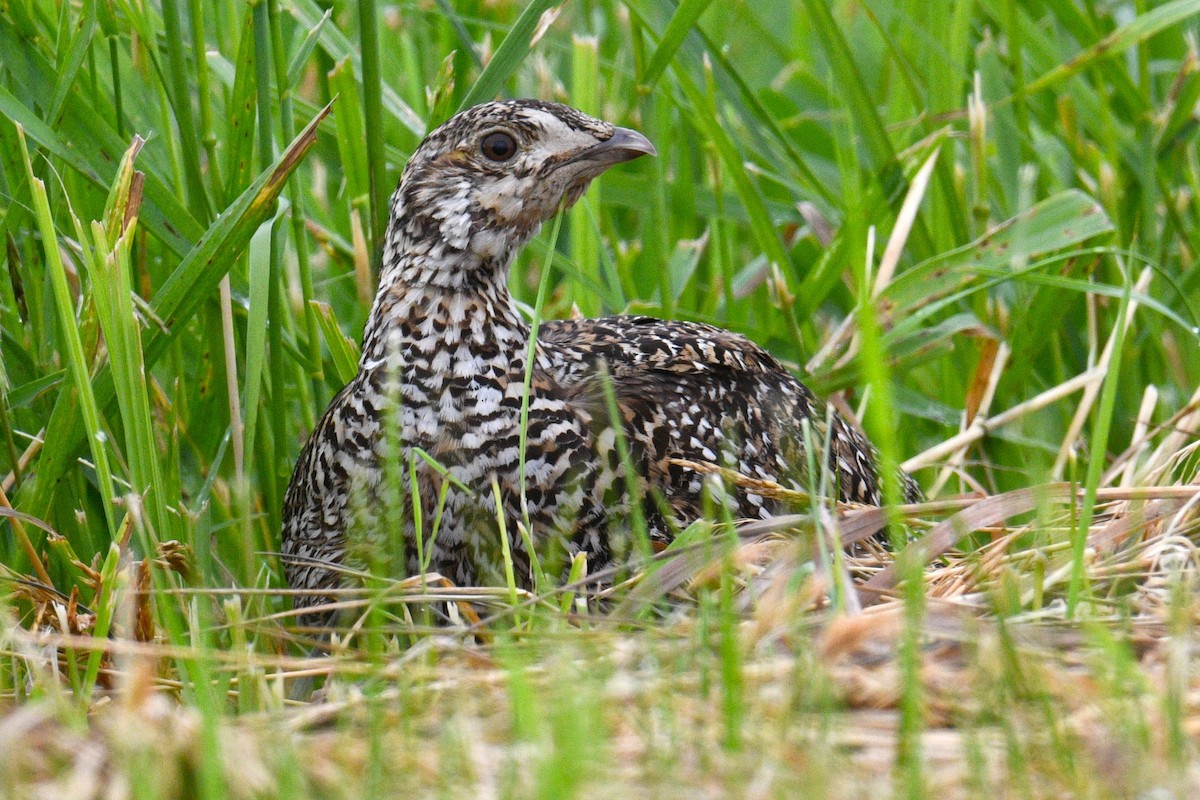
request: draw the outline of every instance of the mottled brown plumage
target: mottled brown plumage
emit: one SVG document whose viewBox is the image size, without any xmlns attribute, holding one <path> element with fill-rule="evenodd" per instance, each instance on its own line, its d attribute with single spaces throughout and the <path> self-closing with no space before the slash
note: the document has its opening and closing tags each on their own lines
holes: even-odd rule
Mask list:
<svg viewBox="0 0 1200 800">
<path fill-rule="evenodd" d="M 765 518 L 780 510 L 774 501 L 749 491 L 722 486 L 674 460 L 709 462 L 791 487 L 807 490 L 804 422 L 813 442 L 829 441 L 829 465 L 840 499 L 878 504 L 880 493 L 873 449 L 859 431 L 828 409 L 767 352 L 740 335 L 702 324 L 629 316 L 547 322 L 538 331 L 530 379 L 523 479 L 521 471 L 521 419 L 530 328 L 506 288 L 509 264 L 520 247 L 561 207 L 575 202 L 591 180 L 613 164 L 655 152 L 646 138 L 560 105 L 533 101 L 506 101 L 469 108 L 429 135 L 409 160 L 392 202 L 379 288 L 366 329 L 358 375 L 333 400 L 299 457 L 285 500 L 283 538 L 289 582 L 298 589 L 330 589 L 341 580 L 328 564 L 365 564 L 382 551 L 399 558 L 401 572 L 435 571 L 463 586 L 502 580 L 496 494 L 520 582 L 528 584 L 530 560 L 519 529 L 526 527 L 543 557 L 586 551 L 592 570 L 627 557 L 630 501 L 625 462 L 637 472 L 642 514 L 653 539 L 664 542 L 703 511 L 706 493 L 737 517 Z M 610 382 L 630 458 L 622 462 L 604 384 Z M 419 561 L 409 474 L 415 474 L 423 531 Z M 420 454 L 428 455 L 454 478 L 450 482 Z M 305 608 L 320 599 L 299 598 Z"/>
</svg>

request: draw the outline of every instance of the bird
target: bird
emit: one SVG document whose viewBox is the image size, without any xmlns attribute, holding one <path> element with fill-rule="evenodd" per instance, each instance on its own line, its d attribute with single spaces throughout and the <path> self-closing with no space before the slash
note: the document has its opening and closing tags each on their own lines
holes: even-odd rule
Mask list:
<svg viewBox="0 0 1200 800">
<path fill-rule="evenodd" d="M 801 490 L 809 489 L 808 446 L 821 446 L 837 500 L 880 505 L 881 487 L 876 450 L 857 428 L 823 402 L 767 351 L 741 335 L 708 324 L 631 315 L 545 321 L 533 332 L 506 285 L 512 260 L 544 223 L 577 201 L 593 179 L 615 165 L 657 153 L 647 137 L 557 103 L 528 99 L 486 102 L 459 112 L 427 136 L 413 151 L 391 199 L 376 294 L 365 328 L 357 374 L 331 401 L 298 457 L 284 501 L 281 552 L 297 609 L 310 613 L 343 583 L 346 570 L 384 562 L 405 574 L 436 573 L 459 586 L 504 585 L 507 563 L 516 583 L 529 587 L 539 566 L 584 555 L 592 572 L 631 558 L 634 518 L 652 545 L 662 548 L 688 523 L 721 506 L 733 518 L 765 519 L 782 512 L 781 502 L 744 484 L 722 485 L 720 467 L 755 480 Z M 915 481 L 900 473 L 906 498 L 918 496 Z"/>
</svg>

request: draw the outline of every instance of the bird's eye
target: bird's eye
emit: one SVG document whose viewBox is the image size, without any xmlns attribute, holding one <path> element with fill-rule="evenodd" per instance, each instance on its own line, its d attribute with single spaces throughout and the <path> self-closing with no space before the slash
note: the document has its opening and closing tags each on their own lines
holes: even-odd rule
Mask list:
<svg viewBox="0 0 1200 800">
<path fill-rule="evenodd" d="M 502 132 L 493 132 L 484 137 L 481 143 L 481 150 L 484 156 L 495 162 L 504 162 L 510 159 L 515 155 L 517 148 L 516 142 L 510 134 Z"/>
</svg>

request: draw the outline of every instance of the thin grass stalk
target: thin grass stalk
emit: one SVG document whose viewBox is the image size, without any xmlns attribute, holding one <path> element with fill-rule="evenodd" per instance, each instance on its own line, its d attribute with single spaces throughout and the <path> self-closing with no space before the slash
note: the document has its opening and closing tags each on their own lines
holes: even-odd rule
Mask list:
<svg viewBox="0 0 1200 800">
<path fill-rule="evenodd" d="M 731 320 L 737 320 L 739 315 L 733 313 L 738 306 L 734 283 L 737 273 L 733 249 L 735 237 L 726 221 L 727 215 L 723 169 L 719 159 L 714 152 L 707 160 L 709 164 L 717 200 L 716 214 L 709 218 L 710 246 L 710 260 L 713 264 L 715 274 L 719 277 L 725 317 Z"/>
<path fill-rule="evenodd" d="M 645 70 L 640 79 L 641 86 L 647 89 L 655 84 L 668 66 L 683 43 L 685 38 L 711 4 L 712 0 L 684 0 L 676 8 L 670 19 L 658 45 L 650 58 Z"/>
<path fill-rule="evenodd" d="M 241 259 L 250 277 L 251 305 L 247 328 L 244 409 L 236 389 L 230 392 L 231 418 L 240 418 L 231 428 L 234 439 L 235 474 L 235 516 L 241 529 L 234 548 L 237 582 L 243 586 L 254 585 L 254 527 L 252 511 L 255 502 L 244 460 L 256 453 L 258 399 L 262 390 L 264 351 L 268 349 L 273 357 L 268 375 L 269 395 L 276 396 L 276 389 L 282 390 L 282 383 L 274 383 L 279 373 L 275 362 L 282 362 L 281 337 L 282 319 L 272 316 L 269 282 L 273 267 L 269 245 L 264 248 L 261 241 L 270 237 L 270 223 L 252 235 L 249 251 L 242 254 Z M 243 30 L 242 52 L 247 54 L 252 47 L 257 131 L 255 139 L 259 164 L 264 166 L 272 161 L 274 148 L 271 126 L 270 69 L 270 39 L 266 0 L 258 0 L 250 6 L 251 26 L 249 33 Z M 273 506 L 276 452 L 271 448 L 260 462 L 267 467 L 262 471 L 264 492 Z M 236 384 L 237 353 L 228 329 L 225 336 L 228 377 Z M 250 121 L 246 113 L 242 122 L 244 126 L 242 158 L 249 162 Z M 236 464 L 239 453 L 243 460 L 239 470 Z M 251 66 L 243 61 L 239 68 L 248 70 Z M 272 414 L 267 417 L 274 422 L 280 414 Z"/>
<path fill-rule="evenodd" d="M 990 432 L 1043 408 L 1085 387 L 1103 376 L 1103 371 L 1093 368 L 1039 394 L 1027 401 L 1018 404 L 993 417 L 987 418 L 978 414 L 966 430 L 906 460 L 900 465 L 903 470 L 911 472 L 937 462 L 968 444 L 981 440 Z"/>
<path fill-rule="evenodd" d="M 808 502 L 819 554 L 829 570 L 832 590 L 832 605 L 839 613 L 862 614 L 862 606 L 846 563 L 846 554 L 837 517 L 830 511 L 830 504 L 824 499 L 837 496 L 833 486 L 834 478 L 830 467 L 833 435 L 815 438 L 810 421 L 805 419 L 802 426 L 810 487 Z M 832 420 L 835 411 L 831 405 L 826 407 L 824 431 L 834 431 Z M 817 445 L 821 449 L 818 456 Z"/>
<path fill-rule="evenodd" d="M 977 418 L 986 419 L 990 412 L 997 388 L 1011 354 L 1011 349 L 1006 342 L 1001 342 L 996 351 L 982 396 L 973 416 L 969 420 L 965 411 L 960 426 L 960 434 L 965 433 L 968 427 Z M 955 472 L 962 467 L 970 442 L 966 442 L 949 454 L 937 477 L 927 491 L 927 497 L 936 497 Z"/>
<path fill-rule="evenodd" d="M 10 385 L 2 363 L 0 363 L 0 434 L 2 434 L 14 481 L 14 485 L 19 488 L 22 478 L 22 471 L 20 455 L 13 437 L 12 414 L 7 397 Z"/>
<path fill-rule="evenodd" d="M 532 0 L 524 8 L 517 19 L 509 29 L 501 43 L 479 77 L 461 100 L 459 110 L 491 100 L 502 91 L 504 85 L 530 53 L 536 35 L 546 32 L 541 27 L 556 6 L 560 5 L 565 0 Z M 442 120 L 431 120 L 438 123 Z"/>
<path fill-rule="evenodd" d="M 270 401 L 282 407 L 287 393 L 287 369 L 293 368 L 302 375 L 294 385 L 302 405 L 307 408 L 307 371 L 287 357 L 284 345 L 284 331 L 292 332 L 294 327 L 285 300 L 285 279 L 282 266 L 282 221 L 276 216 L 264 234 L 268 237 L 269 280 L 267 342 L 270 355 L 267 374 Z M 253 8 L 254 45 L 259 129 L 259 156 L 262 167 L 266 170 L 273 161 L 274 149 L 271 118 L 275 112 L 270 91 L 272 64 L 270 23 L 267 0 L 260 0 Z M 273 454 L 266 471 L 267 524 L 264 530 L 263 549 L 272 550 L 270 531 L 279 530 L 282 487 L 288 455 L 287 417 L 282 413 L 272 413 L 270 417 L 272 433 Z"/>
<path fill-rule="evenodd" d="M 643 559 L 649 559 L 652 554 L 649 532 L 643 505 L 646 498 L 646 489 L 639 477 L 624 426 L 624 419 L 617 400 L 615 387 L 611 376 L 606 369 L 600 372 L 600 381 L 613 438 L 612 444 L 615 448 L 624 473 L 625 492 L 629 502 L 629 514 L 626 523 L 630 529 L 631 538 L 636 549 L 635 554 Z"/>
<path fill-rule="evenodd" d="M 262 226 L 252 237 L 247 255 L 249 284 L 249 307 L 246 324 L 245 386 L 245 452 L 254 453 L 258 419 L 253 410 L 259 407 L 262 394 L 264 369 L 267 359 L 267 344 L 269 336 L 271 270 L 271 226 Z"/>
<path fill-rule="evenodd" d="M 187 196 L 187 179 L 185 175 L 184 157 L 181 152 L 180 137 L 172 135 L 163 137 L 168 156 L 170 168 L 169 185 L 175 188 L 176 194 L 182 195 L 186 207 L 190 200 Z M 161 79 L 153 83 L 152 90 L 156 103 L 155 110 L 160 128 L 166 131 L 173 131 L 176 126 L 174 121 L 170 91 L 166 84 Z"/>
<path fill-rule="evenodd" d="M 530 397 L 539 330 L 542 320 L 542 315 L 563 216 L 560 212 L 555 217 L 548 245 L 546 259 L 541 272 L 537 294 L 530 323 L 530 333 L 527 345 L 522 387 L 522 398 L 519 422 L 518 471 L 520 482 L 520 505 L 523 523 L 528 531 L 531 527 L 527 495 L 526 464 Z"/>
<path fill-rule="evenodd" d="M 728 751 L 737 752 L 744 748 L 745 684 L 742 666 L 742 649 L 738 633 L 737 616 L 734 609 L 733 586 L 733 549 L 730 549 L 724 560 L 720 575 L 718 610 L 719 618 L 719 650 L 724 730 L 723 745 Z"/>
<path fill-rule="evenodd" d="M 1170 603 L 1165 684 L 1161 713 L 1165 721 L 1168 757 L 1173 780 L 1179 792 L 1186 793 L 1188 784 L 1186 776 L 1190 761 L 1191 740 L 1187 731 L 1186 713 L 1187 705 L 1186 699 L 1189 689 L 1189 677 L 1192 672 L 1192 658 L 1195 622 L 1193 614 L 1194 596 L 1186 573 L 1180 569 L 1170 575 Z"/>
<path fill-rule="evenodd" d="M 861 345 L 860 363 L 872 395 L 865 422 L 878 451 L 877 462 L 888 533 L 894 552 L 905 550 L 897 565 L 904 585 L 904 630 L 900 652 L 901 683 L 900 722 L 895 764 L 900 793 L 911 800 L 921 800 L 927 796 L 921 752 L 921 735 L 924 728 L 923 695 L 920 673 L 920 639 L 924 608 L 923 559 L 912 548 L 904 549 L 904 533 L 895 507 L 903 502 L 897 457 L 898 447 L 893 422 L 895 415 L 888 356 L 881 343 L 875 305 L 871 300 L 874 283 L 870 266 L 874 256 L 874 227 L 868 233 L 865 268 L 859 286 L 858 320 Z"/>
<path fill-rule="evenodd" d="M 268 315 L 272 321 L 268 329 L 269 351 L 270 401 L 278 411 L 271 414 L 273 449 L 273 459 L 269 466 L 269 479 L 265 482 L 267 506 L 266 526 L 262 528 L 264 550 L 273 550 L 274 533 L 280 529 L 283 492 L 289 475 L 289 420 L 283 411 L 287 406 L 288 391 L 287 368 L 293 368 L 296 380 L 291 383 L 304 406 L 309 406 L 305 376 L 300 364 L 287 356 L 284 344 L 284 329 L 293 330 L 285 301 L 286 291 L 282 268 L 283 232 L 283 220 L 277 217 L 270 225 L 270 252 L 271 274 Z"/>
<path fill-rule="evenodd" d="M 339 107 L 334 117 L 337 147 L 345 184 L 344 193 L 350 227 L 350 235 L 357 293 L 361 306 L 369 307 L 374 296 L 374 280 L 372 274 L 372 251 L 369 236 L 370 221 L 369 166 L 364 159 L 361 144 L 367 136 L 362 118 L 359 85 L 355 78 L 350 60 L 345 59 L 334 66 L 328 75 L 330 90 L 336 93 Z"/>
<path fill-rule="evenodd" d="M 907 240 L 915 222 L 931 176 L 941 151 L 940 147 L 934 149 L 919 169 L 912 180 L 899 210 L 872 285 L 871 296 L 873 300 L 881 296 L 894 277 Z"/>
<path fill-rule="evenodd" d="M 117 525 L 114 484 L 107 453 L 107 435 L 104 430 L 86 362 L 80 331 L 77 325 L 74 308 L 44 182 L 35 177 L 27 146 L 23 127 L 18 124 L 17 131 L 28 182 L 32 196 L 35 217 L 42 240 L 59 327 L 71 377 L 75 386 L 96 474 L 102 504 L 109 531 L 117 531 Z"/>
<path fill-rule="evenodd" d="M 305 340 L 309 374 L 313 382 L 314 389 L 318 389 L 324 376 L 316 312 L 311 305 L 313 298 L 312 271 L 309 254 L 308 237 L 303 224 L 306 218 L 305 197 L 299 177 L 294 174 L 288 180 L 288 193 L 293 244 L 295 251 L 305 325 Z M 295 137 L 295 123 L 292 99 L 293 87 L 289 80 L 289 71 L 284 49 L 278 0 L 267 0 L 267 4 L 276 90 L 279 104 L 282 141 L 289 142 Z"/>
<path fill-rule="evenodd" d="M 359 356 L 359 347 L 357 342 L 347 337 L 340 329 L 332 308 L 329 304 L 314 300 L 311 304 L 317 316 L 323 338 L 330 350 L 333 370 L 333 378 L 338 385 L 345 385 L 356 375 Z"/>
<path fill-rule="evenodd" d="M 185 675 L 190 679 L 186 687 L 191 690 L 191 700 L 199 712 L 201 719 L 200 740 L 208 757 L 202 759 L 196 771 L 198 796 L 204 800 L 216 800 L 230 796 L 225 773 L 225 750 L 222 746 L 222 724 L 224 716 L 224 704 L 221 700 L 223 687 L 216 680 L 208 655 L 213 649 L 203 632 L 208 628 L 199 619 L 199 604 L 192 603 L 188 617 L 189 627 L 188 638 L 193 642 L 202 642 L 193 657 L 184 659 L 182 663 L 186 666 Z"/>
<path fill-rule="evenodd" d="M 113 35 L 108 37 L 110 70 L 113 89 L 114 121 L 118 135 L 123 139 L 125 135 L 125 117 L 119 53 L 117 36 Z"/>
<path fill-rule="evenodd" d="M 869 262 L 873 258 L 874 240 L 874 227 L 868 231 L 867 259 L 868 264 L 863 276 L 862 295 L 858 308 L 859 331 L 862 343 L 860 361 L 871 395 L 871 402 L 866 410 L 866 426 L 879 450 L 878 462 L 881 496 L 888 507 L 901 504 L 903 500 L 899 479 L 899 465 L 895 455 L 898 450 L 894 425 L 894 405 L 888 356 L 881 343 L 879 326 L 874 307 L 870 300 L 872 283 Z M 899 519 L 892 513 L 889 520 L 889 531 L 894 546 L 898 551 L 903 543 L 903 533 L 899 529 Z"/>
<path fill-rule="evenodd" d="M 1031 130 L 1028 105 L 1026 98 L 1026 84 L 1022 27 L 1023 23 L 1018 0 L 1005 0 L 1004 17 L 1005 32 L 1008 42 L 1009 64 L 1013 81 L 1013 108 L 1020 134 L 1019 144 L 1023 160 L 1033 159 Z"/>
<path fill-rule="evenodd" d="M 374 0 L 358 0 L 358 17 L 359 23 L 362 72 L 363 111 L 365 123 L 366 147 L 369 186 L 370 228 L 371 253 L 377 254 L 381 252 L 387 220 L 386 185 L 386 162 L 384 154 L 384 132 L 382 106 L 382 76 L 378 24 L 378 11 Z"/>
<path fill-rule="evenodd" d="M 501 545 L 505 582 L 508 592 L 509 603 L 515 609 L 519 604 L 514 568 L 514 564 L 508 532 L 504 507 L 499 485 L 495 477 L 493 477 L 491 483 L 496 522 Z"/>
<path fill-rule="evenodd" d="M 597 292 L 586 290 L 586 281 L 602 286 L 600 244 L 596 227 L 589 212 L 600 204 L 600 187 L 598 182 L 593 182 L 579 202 L 569 213 L 569 233 L 571 261 L 585 281 L 573 283 L 572 301 L 585 316 L 597 316 L 601 310 Z M 573 105 L 588 114 L 600 115 L 599 41 L 593 36 L 574 36 L 572 40 L 571 101 Z"/>
<path fill-rule="evenodd" d="M 428 592 L 427 577 L 427 563 L 423 523 L 423 509 L 421 499 L 421 483 L 418 476 L 417 463 L 418 455 L 410 450 L 408 461 L 408 485 L 410 497 L 412 526 L 419 571 L 420 589 L 423 593 Z M 444 500 L 448 490 L 449 482 L 444 480 L 439 495 L 439 513 L 443 506 Z M 431 535 L 430 548 L 432 552 L 433 539 Z"/>
<path fill-rule="evenodd" d="M 1101 483 L 1105 484 L 1119 473 L 1119 485 L 1123 488 L 1133 487 L 1138 468 L 1140 455 L 1146 448 L 1154 412 L 1158 404 L 1159 394 L 1157 387 L 1152 384 L 1145 387 L 1132 434 L 1130 445 L 1118 461 L 1127 458 L 1124 468 L 1120 469 L 1120 464 L 1114 462 L 1101 479 Z"/>
<path fill-rule="evenodd" d="M 450 25 L 461 47 L 476 67 L 481 69 L 485 66 L 467 27 L 460 14 L 448 0 L 434 0 L 441 14 Z"/>
<path fill-rule="evenodd" d="M 192 53 L 195 64 L 197 93 L 199 105 L 200 119 L 199 137 L 206 156 L 206 167 L 210 184 L 211 198 L 225 198 L 225 190 L 221 179 L 220 162 L 217 156 L 217 141 L 213 119 L 210 82 L 204 31 L 204 3 L 199 0 L 193 0 L 189 4 L 192 32 Z"/>
<path fill-rule="evenodd" d="M 62 5 L 59 22 L 56 61 L 55 88 L 46 105 L 46 119 L 54 119 L 59 116 L 70 91 L 75 84 L 84 61 L 92 54 L 91 42 L 96 25 L 96 4 L 84 4 L 78 19 L 72 19 L 70 6 Z"/>
<path fill-rule="evenodd" d="M 639 92 L 637 105 L 644 132 L 653 141 L 657 141 L 659 156 L 650 167 L 655 176 L 645 212 L 646 224 L 643 228 L 643 246 L 647 256 L 654 263 L 665 264 L 669 248 L 667 244 L 670 232 L 666 228 L 665 169 L 663 163 L 672 156 L 665 148 L 667 143 L 657 133 L 659 126 L 657 106 L 653 92 Z M 638 85 L 644 85 L 645 70 L 649 57 L 646 52 L 646 40 L 653 35 L 635 9 L 631 7 L 630 20 L 631 49 L 635 80 Z M 673 318 L 674 299 L 671 295 L 669 275 L 661 269 L 658 273 L 659 305 L 663 316 L 668 319 Z"/>
<path fill-rule="evenodd" d="M 121 556 L 121 548 L 113 541 L 99 571 L 99 582 L 94 602 L 96 618 L 93 634 L 98 641 L 104 641 L 108 636 L 116 609 L 117 594 L 120 590 L 118 568 Z M 85 704 L 90 702 L 100 668 L 103 651 L 97 648 L 89 651 L 80 689 L 79 698 Z"/>
<path fill-rule="evenodd" d="M 246 462 L 246 426 L 243 420 L 241 397 L 238 381 L 238 363 L 232 305 L 232 293 L 229 275 L 221 277 L 218 297 L 220 312 L 221 339 L 225 365 L 225 384 L 228 401 L 230 424 L 230 437 L 233 448 L 235 517 L 241 520 L 241 541 L 249 543 L 251 531 L 249 489 L 245 468 Z M 200 2 L 190 2 L 193 40 L 193 56 L 195 60 L 200 113 L 200 135 L 207 158 L 209 179 L 213 198 L 226 197 L 226 189 L 221 179 L 220 164 L 217 155 L 217 139 L 213 119 L 204 31 L 204 5 Z M 236 185 L 232 188 L 241 189 L 240 170 L 236 169 L 230 177 Z M 231 103 L 236 107 L 239 93 L 235 89 Z M 241 563 L 248 563 L 244 555 Z"/>
<path fill-rule="evenodd" d="M 1052 468 L 1051 479 L 1055 481 L 1059 478 L 1091 411 L 1097 396 L 1101 390 L 1102 382 L 1098 380 L 1084 388 L 1084 392 Z M 1125 312 L 1127 316 L 1126 325 L 1130 324 L 1139 307 L 1137 297 L 1145 294 L 1153 275 L 1152 268 L 1146 268 L 1141 273 L 1133 290 L 1129 305 Z M 1115 351 L 1117 331 L 1113 330 L 1097 360 L 1095 368 L 1104 374 L 1108 373 Z"/>
<path fill-rule="evenodd" d="M 967 104 L 968 126 L 968 142 L 971 171 L 971 184 L 969 194 L 971 205 L 968 228 L 972 238 L 978 237 L 986 228 L 991 212 L 989 200 L 988 172 L 989 110 L 984 98 L 980 72 L 976 70 L 973 76 L 973 88 L 968 97 Z"/>
<path fill-rule="evenodd" d="M 245 468 L 246 461 L 247 425 L 243 423 L 242 406 L 238 378 L 236 343 L 232 310 L 232 300 L 229 277 L 222 277 L 219 288 L 219 298 L 223 349 L 225 358 L 225 384 L 230 423 L 230 440 L 232 444 L 234 467 L 234 516 L 241 521 L 241 541 L 249 543 L 251 534 L 250 506 L 248 498 L 249 491 Z M 247 422 L 253 419 L 252 413 Z"/>
<path fill-rule="evenodd" d="M 12 470 L 0 481 L 0 490 L 11 491 L 14 487 L 19 485 L 19 475 L 28 469 L 29 465 L 41 450 L 44 443 L 45 428 L 33 435 L 30 444 L 21 452 L 13 466 Z"/>
<path fill-rule="evenodd" d="M 216 41 L 218 51 L 225 53 L 231 53 L 236 51 L 238 47 L 237 28 L 233 26 L 227 26 L 217 25 L 213 31 Z M 211 7 L 214 18 L 220 20 L 235 20 L 239 18 L 239 13 L 236 0 L 211 0 Z"/>
<path fill-rule="evenodd" d="M 193 117 L 191 94 L 184 62 L 184 55 L 187 51 L 183 41 L 179 9 L 176 0 L 162 0 L 162 9 L 168 72 L 167 78 L 170 82 L 170 92 L 179 134 L 179 141 L 182 151 L 184 172 L 188 196 L 188 204 L 192 214 L 201 224 L 206 224 L 211 218 L 209 200 L 203 185 L 199 153 L 199 137 Z"/>
<path fill-rule="evenodd" d="M 423 509 L 417 504 L 409 507 L 405 490 L 405 472 L 408 467 L 403 456 L 404 449 L 402 399 L 398 397 L 396 411 L 385 415 L 382 424 L 382 439 L 383 451 L 381 479 L 377 488 L 372 490 L 378 495 L 380 504 L 379 518 L 388 520 L 383 533 L 385 548 L 370 547 L 367 552 L 370 581 L 365 581 L 368 586 L 382 582 L 381 578 L 396 572 L 395 565 L 402 565 L 406 570 L 410 554 L 406 531 L 410 527 L 416 537 L 424 535 L 416 522 Z M 349 507 L 355 514 L 369 499 L 363 493 L 369 489 L 364 483 L 352 488 Z M 399 380 L 397 367 L 393 367 L 389 380 Z"/>
<path fill-rule="evenodd" d="M 48 586 L 53 586 L 54 582 L 47 571 L 41 556 L 34 546 L 22 521 L 13 515 L 8 518 L 19 548 L 29 561 L 30 565 L 38 579 Z M 10 511 L 14 510 L 5 490 L 0 485 L 0 507 Z"/>
<path fill-rule="evenodd" d="M 173 520 L 167 509 L 170 504 L 164 496 L 168 485 L 163 478 L 161 460 L 155 441 L 140 333 L 132 307 L 129 264 L 129 252 L 136 224 L 136 208 L 124 209 L 127 197 L 117 202 L 118 210 L 133 215 L 124 220 L 117 218 L 117 228 L 107 232 L 99 222 L 92 223 L 93 250 L 90 260 L 92 282 L 98 315 L 105 335 L 118 403 L 125 430 L 125 450 L 134 494 L 139 498 L 139 506 L 149 511 L 144 528 L 151 534 L 144 543 L 145 552 L 150 553 L 160 539 L 175 539 Z M 113 194 L 128 191 L 127 182 Z M 80 229 L 80 241 L 84 240 L 85 233 Z"/>
<path fill-rule="evenodd" d="M 274 145 L 271 118 L 275 112 L 270 91 L 272 63 L 270 51 L 271 47 L 267 0 L 256 0 L 252 6 L 254 68 L 257 111 L 257 146 L 260 169 L 266 169 L 273 161 Z"/>
<path fill-rule="evenodd" d="M 1072 617 L 1077 613 L 1085 588 L 1086 575 L 1085 552 L 1089 530 L 1092 522 L 1100 480 L 1104 472 L 1108 438 L 1115 413 L 1117 388 L 1120 372 L 1117 368 L 1106 371 L 1090 448 L 1091 453 L 1086 476 L 1085 493 L 1072 542 L 1072 568 L 1067 600 L 1067 614 Z M 1123 264 L 1118 263 L 1124 277 L 1125 292 L 1122 296 L 1117 312 L 1116 328 L 1113 337 L 1113 352 L 1119 355 L 1122 351 L 1126 334 L 1130 321 L 1128 310 L 1132 302 L 1133 283 Z"/>
</svg>

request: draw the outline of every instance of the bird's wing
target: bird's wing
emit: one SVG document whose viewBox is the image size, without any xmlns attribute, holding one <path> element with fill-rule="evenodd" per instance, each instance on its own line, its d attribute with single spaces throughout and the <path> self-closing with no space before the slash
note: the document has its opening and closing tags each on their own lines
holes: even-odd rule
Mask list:
<svg viewBox="0 0 1200 800">
<path fill-rule="evenodd" d="M 829 438 L 829 463 L 838 481 L 843 499 L 879 503 L 874 450 L 857 429 L 825 407 L 770 354 L 743 336 L 705 324 L 661 320 L 637 315 L 544 323 L 538 334 L 546 352 L 552 353 L 558 382 L 599 420 L 609 420 L 604 393 L 605 370 L 626 429 L 650 479 L 678 485 L 686 479 L 673 471 L 672 459 L 723 463 L 750 477 L 806 488 L 807 458 L 803 455 L 804 423 L 807 419 L 814 444 Z"/>
<path fill-rule="evenodd" d="M 640 376 L 652 371 L 686 374 L 731 372 L 738 373 L 784 373 L 784 368 L 771 355 L 742 335 L 702 323 L 679 321 L 666 321 L 644 316 L 615 316 L 593 319 L 561 320 L 544 322 L 539 330 L 539 338 L 554 355 L 559 380 L 566 384 L 589 380 L 603 361 L 613 379 Z"/>
</svg>

